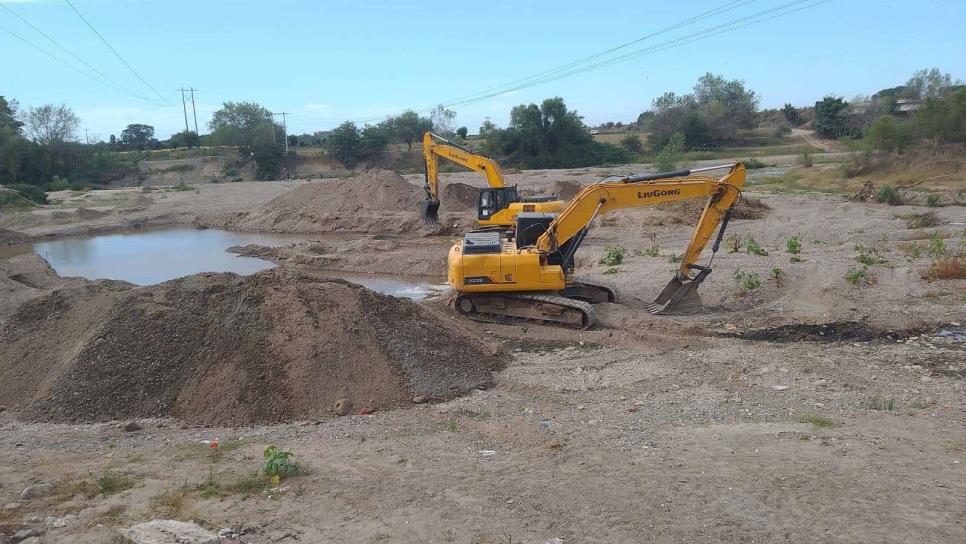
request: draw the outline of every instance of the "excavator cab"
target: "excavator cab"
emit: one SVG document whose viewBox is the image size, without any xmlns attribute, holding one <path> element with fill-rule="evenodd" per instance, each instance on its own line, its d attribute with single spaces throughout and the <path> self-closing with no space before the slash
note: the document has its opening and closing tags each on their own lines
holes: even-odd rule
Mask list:
<svg viewBox="0 0 966 544">
<path fill-rule="evenodd" d="M 517 202 L 520 200 L 516 186 L 507 186 L 496 188 L 487 188 L 480 191 L 478 202 L 478 220 L 483 221 L 489 220 L 498 212 L 508 207 L 510 203 Z"/>
</svg>

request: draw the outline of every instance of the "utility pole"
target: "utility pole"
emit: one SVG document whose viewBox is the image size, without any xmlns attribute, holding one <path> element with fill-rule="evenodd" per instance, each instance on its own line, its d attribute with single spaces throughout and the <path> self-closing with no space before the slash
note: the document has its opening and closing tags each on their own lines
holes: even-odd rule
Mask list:
<svg viewBox="0 0 966 544">
<path fill-rule="evenodd" d="M 288 141 L 287 136 L 287 130 L 286 115 L 291 114 L 290 112 L 278 112 L 271 115 L 281 115 L 283 118 L 283 133 L 285 142 L 285 152 L 288 153 L 289 149 Z M 273 133 L 274 135 L 274 128 Z"/>
<path fill-rule="evenodd" d="M 85 133 L 85 141 L 88 146 L 90 144 L 90 140 L 88 134 L 88 129 L 86 128 L 84 129 Z"/>
<path fill-rule="evenodd" d="M 183 109 L 184 112 L 185 128 L 186 135 L 189 131 L 188 120 L 186 110 L 186 103 L 184 94 L 187 89 L 181 88 L 180 91 L 182 95 Z"/>
<path fill-rule="evenodd" d="M 198 129 L 197 117 L 196 113 L 195 104 L 194 94 L 197 90 L 192 87 L 189 90 L 191 94 L 191 99 L 193 112 L 195 131 L 196 135 L 200 136 Z"/>
</svg>

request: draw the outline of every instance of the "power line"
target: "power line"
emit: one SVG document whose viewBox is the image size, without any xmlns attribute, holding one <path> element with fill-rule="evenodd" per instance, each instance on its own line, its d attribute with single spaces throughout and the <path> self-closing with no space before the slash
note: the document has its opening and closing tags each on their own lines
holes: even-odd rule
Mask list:
<svg viewBox="0 0 966 544">
<path fill-rule="evenodd" d="M 476 96 L 492 92 L 505 87 L 519 84 L 526 81 L 540 78 L 569 69 L 657 36 L 720 14 L 754 2 L 756 0 L 740 0 L 730 2 L 687 19 L 656 31 L 644 36 L 597 53 L 576 60 L 557 67 L 522 78 L 472 94 L 449 101 L 456 103 Z"/>
<path fill-rule="evenodd" d="M 172 103 L 145 80 L 133 67 L 97 30 L 77 9 L 69 0 L 63 0 L 78 16 L 99 38 L 135 76 L 158 96 L 169 105 L 173 105 Z"/>
<path fill-rule="evenodd" d="M 29 40 L 21 36 L 1 25 L 0 29 L 17 39 L 21 41 L 54 60 L 75 71 L 82 75 L 102 84 L 110 87 L 118 91 L 135 97 L 153 103 L 150 99 L 130 92 L 107 81 L 101 79 L 67 62 L 59 57 L 35 44 Z"/>
<path fill-rule="evenodd" d="M 699 31 L 652 46 L 592 64 L 540 79 L 472 98 L 460 101 L 444 103 L 445 107 L 465 106 L 506 93 L 561 79 L 619 63 L 630 59 L 679 46 L 761 22 L 778 16 L 782 16 L 827 2 L 832 0 L 823 0 L 792 10 L 786 10 L 791 7 L 811 0 L 796 0 L 781 5 L 763 10 L 756 13 L 703 29 Z M 773 17 L 765 17 L 773 14 Z"/>
<path fill-rule="evenodd" d="M 36 32 L 41 35 L 60 49 L 98 75 L 103 83 L 107 84 L 120 91 L 148 102 L 156 105 L 160 105 L 150 99 L 137 94 L 126 87 L 92 65 L 71 51 L 45 32 L 16 12 L 5 3 L 0 3 L 0 6 Z"/>
</svg>

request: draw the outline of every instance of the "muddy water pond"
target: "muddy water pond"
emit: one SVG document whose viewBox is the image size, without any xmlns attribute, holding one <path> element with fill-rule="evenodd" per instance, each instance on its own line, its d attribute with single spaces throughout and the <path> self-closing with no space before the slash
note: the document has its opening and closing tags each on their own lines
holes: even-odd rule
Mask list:
<svg viewBox="0 0 966 544">
<path fill-rule="evenodd" d="M 201 272 L 230 272 L 247 275 L 276 266 L 273 262 L 259 258 L 239 256 L 225 251 L 230 246 L 254 244 L 268 246 L 285 245 L 305 238 L 282 235 L 232 232 L 215 229 L 172 228 L 168 229 L 107 234 L 88 237 L 75 237 L 39 242 L 31 246 L 32 251 L 45 258 L 60 276 L 78 276 L 90 279 L 110 279 L 121 280 L 140 285 L 149 285 Z M 443 287 L 430 279 L 398 276 L 361 274 L 326 271 L 311 271 L 312 275 L 341 278 L 382 293 L 419 300 L 441 291 Z"/>
</svg>

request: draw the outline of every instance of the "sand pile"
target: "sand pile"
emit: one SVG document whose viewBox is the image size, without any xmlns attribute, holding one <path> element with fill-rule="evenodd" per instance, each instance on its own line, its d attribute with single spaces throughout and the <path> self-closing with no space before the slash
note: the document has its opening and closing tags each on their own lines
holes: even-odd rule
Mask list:
<svg viewBox="0 0 966 544">
<path fill-rule="evenodd" d="M 445 316 L 407 300 L 385 296 L 340 280 L 314 279 L 275 269 L 244 277 L 231 274 L 201 274 L 142 288 L 121 282 L 99 281 L 70 285 L 23 303 L 0 327 L 0 396 L 8 407 L 26 418 L 59 421 L 86 421 L 169 415 L 196 424 L 242 424 L 319 418 L 331 414 L 337 401 L 346 398 L 356 411 L 385 409 L 409 404 L 418 396 L 442 400 L 488 385 L 498 360 L 482 340 Z"/>
<path fill-rule="evenodd" d="M 448 211 L 477 211 L 480 189 L 466 184 L 456 182 L 444 184 L 440 192 L 441 210 Z"/>
<path fill-rule="evenodd" d="M 569 180 L 558 180 L 553 183 L 551 194 L 556 195 L 560 200 L 569 201 L 584 187 L 577 182 Z"/>
<path fill-rule="evenodd" d="M 201 226 L 219 227 L 232 230 L 295 233 L 349 232 L 382 233 L 408 233 L 426 231 L 417 212 L 417 203 L 424 198 L 423 188 L 408 182 L 395 172 L 381 169 L 374 169 L 351 178 L 327 180 L 305 184 L 250 212 L 201 218 L 196 222 Z M 458 228 L 467 219 L 461 206 L 454 206 L 453 211 L 441 213 L 441 224 L 447 229 Z"/>
</svg>

